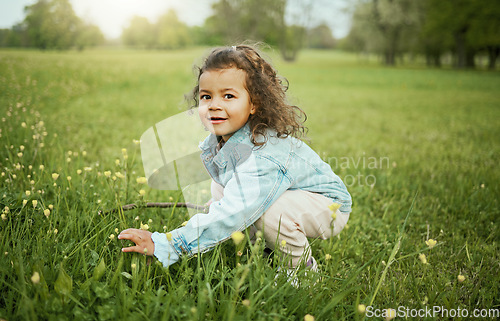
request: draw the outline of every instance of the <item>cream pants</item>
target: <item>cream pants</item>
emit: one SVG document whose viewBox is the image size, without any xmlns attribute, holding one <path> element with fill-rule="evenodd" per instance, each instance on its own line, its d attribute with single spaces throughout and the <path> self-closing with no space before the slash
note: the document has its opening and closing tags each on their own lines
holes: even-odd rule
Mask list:
<svg viewBox="0 0 500 321">
<path fill-rule="evenodd" d="M 299 190 L 288 190 L 280 196 L 254 224 L 249 232 L 252 236 L 255 232 L 255 228 L 262 232 L 268 248 L 273 250 L 276 248 L 290 259 L 293 267 L 310 260 L 311 256 L 311 252 L 309 242 L 307 238 L 314 238 L 327 239 L 340 233 L 346 224 L 349 218 L 349 213 L 345 214 L 337 210 L 335 221 L 332 217 L 332 212 L 329 208 L 329 205 L 334 204 L 332 200 L 320 194 Z M 224 188 L 220 185 L 212 181 L 211 189 L 213 201 L 219 201 L 224 196 Z M 286 242 L 284 247 L 281 245 L 283 240 Z"/>
</svg>

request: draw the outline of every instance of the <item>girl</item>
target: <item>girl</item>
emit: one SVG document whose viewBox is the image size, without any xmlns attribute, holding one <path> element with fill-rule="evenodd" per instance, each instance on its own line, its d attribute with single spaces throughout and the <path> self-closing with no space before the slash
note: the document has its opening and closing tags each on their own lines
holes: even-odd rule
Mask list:
<svg viewBox="0 0 500 321">
<path fill-rule="evenodd" d="M 122 252 L 136 252 L 156 256 L 166 267 L 177 262 L 180 256 L 205 252 L 231 237 L 233 232 L 242 231 L 252 226 L 261 231 L 268 247 L 272 249 L 279 243 L 278 250 L 289 256 L 293 268 L 304 262 L 311 269 L 316 270 L 316 263 L 309 248 L 308 237 L 326 239 L 338 234 L 346 224 L 351 210 L 351 197 L 342 181 L 312 149 L 299 139 L 305 130 L 301 118 L 306 115 L 297 107 L 288 104 L 285 95 L 286 88 L 271 65 L 251 46 L 242 45 L 214 49 L 199 68 L 198 83 L 194 88 L 192 98 L 198 107 L 199 116 L 203 124 L 211 133 L 200 145 L 202 161 L 212 179 L 212 198 L 208 214 L 196 214 L 184 226 L 167 233 L 150 232 L 136 229 L 125 229 L 117 238 L 133 241 L 136 245 L 124 248 Z"/>
</svg>

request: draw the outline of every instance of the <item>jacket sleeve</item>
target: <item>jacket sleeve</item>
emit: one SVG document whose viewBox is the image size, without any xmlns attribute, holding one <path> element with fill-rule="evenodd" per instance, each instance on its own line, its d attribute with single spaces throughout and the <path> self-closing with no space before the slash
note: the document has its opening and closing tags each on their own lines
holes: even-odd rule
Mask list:
<svg viewBox="0 0 500 321">
<path fill-rule="evenodd" d="M 200 253 L 210 250 L 218 244 L 230 238 L 231 234 L 236 231 L 242 231 L 255 222 L 270 206 L 281 195 L 290 187 L 291 181 L 286 174 L 286 170 L 277 163 L 263 157 L 253 155 L 236 167 L 224 189 L 224 197 L 219 201 L 213 202 L 210 206 L 208 214 L 199 213 L 195 215 L 182 227 L 165 234 L 154 233 L 152 238 L 155 243 L 155 250 L 154 254 L 166 267 L 178 261 L 180 255 L 191 255 L 195 253 Z"/>
</svg>

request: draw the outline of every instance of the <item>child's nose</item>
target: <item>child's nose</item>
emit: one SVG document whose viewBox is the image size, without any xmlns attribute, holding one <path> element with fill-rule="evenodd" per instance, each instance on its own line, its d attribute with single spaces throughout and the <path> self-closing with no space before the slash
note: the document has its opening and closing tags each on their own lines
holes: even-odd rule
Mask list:
<svg viewBox="0 0 500 321">
<path fill-rule="evenodd" d="M 221 106 L 221 104 L 219 100 L 217 99 L 212 99 L 209 106 L 209 110 L 218 110 L 222 109 Z"/>
</svg>

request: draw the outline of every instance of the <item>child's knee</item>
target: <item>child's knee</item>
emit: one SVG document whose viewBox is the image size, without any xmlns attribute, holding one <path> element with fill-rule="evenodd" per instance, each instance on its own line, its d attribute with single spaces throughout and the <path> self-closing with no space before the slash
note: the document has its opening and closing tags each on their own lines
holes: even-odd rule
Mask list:
<svg viewBox="0 0 500 321">
<path fill-rule="evenodd" d="M 350 213 L 343 213 L 339 210 L 337 210 L 335 214 L 336 214 L 331 224 L 332 224 L 332 237 L 337 235 L 343 230 L 347 223 L 349 219 L 350 215 Z"/>
</svg>

